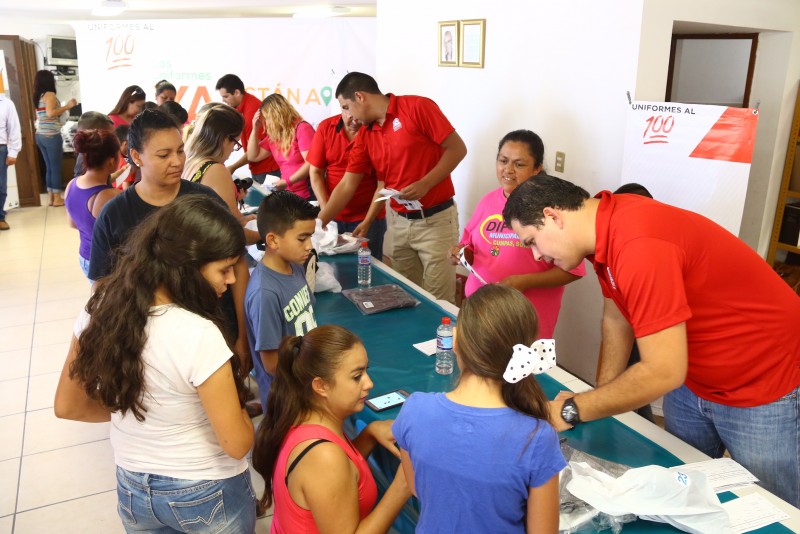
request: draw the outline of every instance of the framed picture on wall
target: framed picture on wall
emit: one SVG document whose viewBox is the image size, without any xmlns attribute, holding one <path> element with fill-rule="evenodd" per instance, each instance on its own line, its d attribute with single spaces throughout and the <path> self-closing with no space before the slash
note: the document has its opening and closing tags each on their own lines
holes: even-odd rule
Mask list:
<svg viewBox="0 0 800 534">
<path fill-rule="evenodd" d="M 459 65 L 465 67 L 484 68 L 485 32 L 485 19 L 476 19 L 472 20 L 460 20 L 460 30 Z"/>
<path fill-rule="evenodd" d="M 439 29 L 438 52 L 438 66 L 458 66 L 458 49 L 459 21 L 443 21 L 438 23 Z"/>
</svg>

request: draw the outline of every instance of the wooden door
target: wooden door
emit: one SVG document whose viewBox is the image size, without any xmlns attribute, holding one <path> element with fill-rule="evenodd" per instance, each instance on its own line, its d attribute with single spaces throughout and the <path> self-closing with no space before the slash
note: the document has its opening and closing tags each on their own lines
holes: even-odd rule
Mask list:
<svg viewBox="0 0 800 534">
<path fill-rule="evenodd" d="M 11 98 L 18 112 L 21 127 L 22 147 L 15 164 L 20 207 L 40 206 L 40 175 L 38 153 L 35 140 L 35 112 L 32 101 L 33 83 L 36 71 L 36 61 L 34 43 L 16 36 L 0 35 L 0 49 L 4 50 Z"/>
</svg>

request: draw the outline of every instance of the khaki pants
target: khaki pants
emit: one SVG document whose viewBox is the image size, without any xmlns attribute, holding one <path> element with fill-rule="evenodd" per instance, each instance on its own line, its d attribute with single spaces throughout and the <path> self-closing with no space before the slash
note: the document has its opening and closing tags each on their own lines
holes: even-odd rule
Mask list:
<svg viewBox="0 0 800 534">
<path fill-rule="evenodd" d="M 442 299 L 455 303 L 455 266 L 451 265 L 447 257 L 448 249 L 458 242 L 458 217 L 457 210 L 454 206 L 432 216 L 415 220 L 408 220 L 391 210 L 389 228 L 391 238 L 387 253 L 391 258 L 393 268 L 401 274 L 431 293 L 438 299 Z"/>
</svg>

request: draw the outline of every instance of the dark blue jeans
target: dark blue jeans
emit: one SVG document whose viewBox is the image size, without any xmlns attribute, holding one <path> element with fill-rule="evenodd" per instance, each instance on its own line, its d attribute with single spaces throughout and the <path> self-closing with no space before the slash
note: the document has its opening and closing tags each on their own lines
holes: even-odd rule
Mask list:
<svg viewBox="0 0 800 534">
<path fill-rule="evenodd" d="M 62 192 L 64 188 L 62 184 L 61 170 L 63 155 L 62 135 L 46 135 L 36 134 L 36 142 L 44 158 L 46 171 L 45 176 L 45 180 L 47 191 L 53 193 L 58 193 Z"/>
<path fill-rule="evenodd" d="M 126 532 L 168 533 L 173 532 L 221 533 L 234 534 L 255 532 L 256 498 L 252 484 L 249 470 L 231 478 L 219 480 L 184 480 L 158 475 L 130 472 L 117 466 L 118 511 Z"/>
<path fill-rule="evenodd" d="M 727 448 L 733 459 L 753 473 L 760 481 L 760 485 L 795 506 L 800 506 L 800 387 L 771 403 L 749 408 L 742 408 L 723 405 L 700 398 L 685 386 L 666 394 L 663 405 L 666 430 L 713 458 L 720 458 Z"/>
<path fill-rule="evenodd" d="M 8 153 L 7 146 L 0 146 L 0 220 L 5 220 L 6 211 L 3 210 L 7 199 L 7 166 L 6 161 Z"/>
<path fill-rule="evenodd" d="M 378 260 L 382 260 L 384 237 L 387 227 L 385 218 L 373 221 L 365 237 L 369 240 L 369 246 L 372 256 Z M 338 233 L 352 232 L 361 222 L 343 222 L 337 221 Z"/>
</svg>

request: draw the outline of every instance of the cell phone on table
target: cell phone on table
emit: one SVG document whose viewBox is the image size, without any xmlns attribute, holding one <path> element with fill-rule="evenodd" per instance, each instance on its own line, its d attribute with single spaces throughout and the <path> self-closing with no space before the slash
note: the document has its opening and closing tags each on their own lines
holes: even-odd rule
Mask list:
<svg viewBox="0 0 800 534">
<path fill-rule="evenodd" d="M 365 404 L 375 412 L 379 412 L 387 410 L 403 404 L 410 394 L 404 390 L 399 389 L 394 391 L 366 400 Z"/>
</svg>

